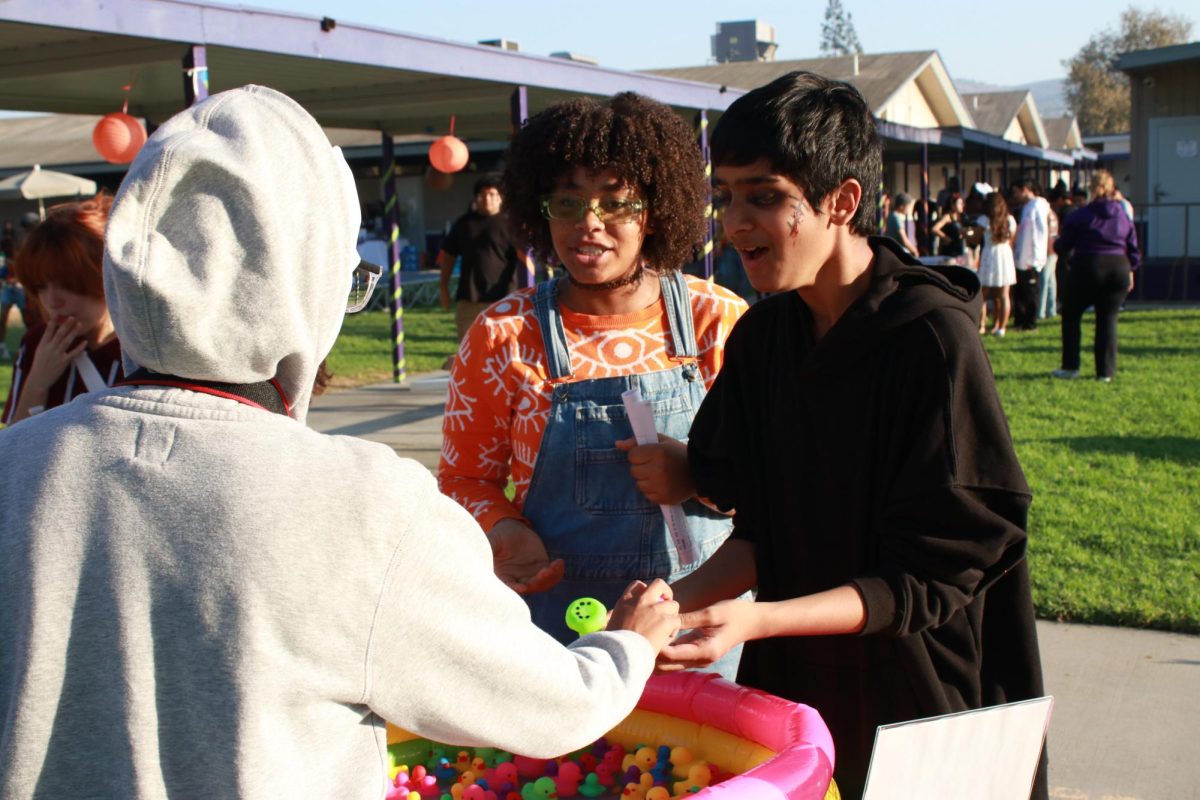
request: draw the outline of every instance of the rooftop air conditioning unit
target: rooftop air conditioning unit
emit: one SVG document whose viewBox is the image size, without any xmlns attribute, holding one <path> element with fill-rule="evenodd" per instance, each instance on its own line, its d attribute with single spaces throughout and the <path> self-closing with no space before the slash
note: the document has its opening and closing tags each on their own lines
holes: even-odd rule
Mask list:
<svg viewBox="0 0 1200 800">
<path fill-rule="evenodd" d="M 508 39 L 500 38 L 501 39 L 482 40 L 477 43 L 481 45 L 496 47 L 504 50 L 517 52 L 520 50 L 519 43 Z"/>
<path fill-rule="evenodd" d="M 598 61 L 596 58 L 578 53 L 567 51 L 558 51 L 550 53 L 551 57 L 582 63 L 593 65 L 598 65 Z"/>
<path fill-rule="evenodd" d="M 717 33 L 711 37 L 712 54 L 715 61 L 719 63 L 750 61 L 773 61 L 777 47 L 774 26 L 755 20 L 723 22 L 717 24 Z"/>
</svg>

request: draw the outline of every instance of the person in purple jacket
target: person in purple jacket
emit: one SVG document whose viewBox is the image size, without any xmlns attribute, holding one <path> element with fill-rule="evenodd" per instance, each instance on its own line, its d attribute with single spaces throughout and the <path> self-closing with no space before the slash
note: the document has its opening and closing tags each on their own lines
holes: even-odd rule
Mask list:
<svg viewBox="0 0 1200 800">
<path fill-rule="evenodd" d="M 1134 285 L 1134 274 L 1140 262 L 1140 253 L 1133 223 L 1115 196 L 1116 189 L 1111 173 L 1099 169 L 1093 178 L 1091 186 L 1091 202 L 1067 216 L 1054 248 L 1060 259 L 1070 258 L 1069 285 L 1063 310 L 1062 335 L 1062 366 L 1051 373 L 1058 378 L 1078 378 L 1080 363 L 1081 319 L 1086 307 L 1094 306 L 1096 318 L 1094 350 L 1097 380 L 1110 383 L 1115 373 L 1117 353 L 1117 322 L 1120 305 Z"/>
</svg>

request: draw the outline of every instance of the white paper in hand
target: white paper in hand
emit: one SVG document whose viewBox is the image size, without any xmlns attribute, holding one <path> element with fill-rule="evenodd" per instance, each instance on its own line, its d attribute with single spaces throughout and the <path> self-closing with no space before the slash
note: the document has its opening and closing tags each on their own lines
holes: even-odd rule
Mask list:
<svg viewBox="0 0 1200 800">
<path fill-rule="evenodd" d="M 641 395 L 639 389 L 634 388 L 622 393 L 622 399 L 637 442 L 642 445 L 656 443 L 659 438 L 655 427 L 652 406 Z M 698 557 L 693 539 L 690 534 L 685 513 L 680 505 L 660 505 L 672 541 L 679 555 L 681 566 L 687 567 L 697 562 Z"/>
</svg>

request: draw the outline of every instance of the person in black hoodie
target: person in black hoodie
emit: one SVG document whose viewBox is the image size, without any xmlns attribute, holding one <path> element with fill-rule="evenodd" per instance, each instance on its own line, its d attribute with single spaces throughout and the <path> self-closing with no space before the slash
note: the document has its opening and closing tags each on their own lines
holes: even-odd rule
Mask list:
<svg viewBox="0 0 1200 800">
<path fill-rule="evenodd" d="M 973 272 L 961 267 L 924 267 L 888 239 L 870 236 L 881 167 L 880 145 L 868 106 L 851 85 L 796 71 L 741 97 L 725 112 L 714 133 L 715 197 L 727 232 L 757 291 L 774 293 L 751 308 L 729 335 L 724 366 L 692 425 L 685 467 L 661 444 L 630 451 L 635 476 L 652 501 L 673 502 L 667 486 L 680 486 L 735 514 L 734 534 L 710 560 L 672 586 L 690 632 L 663 652 L 675 667 L 705 665 L 739 642 L 746 642 L 737 682 L 816 707 L 830 727 L 837 751 L 835 777 L 846 799 L 862 793 L 877 726 L 1041 696 L 1043 687 L 1025 551 L 1030 492 L 1017 458 L 979 335 L 979 283 Z M 1033 796 L 1047 797 L 1044 757 Z M 756 601 L 729 599 L 757 586 Z"/>
</svg>

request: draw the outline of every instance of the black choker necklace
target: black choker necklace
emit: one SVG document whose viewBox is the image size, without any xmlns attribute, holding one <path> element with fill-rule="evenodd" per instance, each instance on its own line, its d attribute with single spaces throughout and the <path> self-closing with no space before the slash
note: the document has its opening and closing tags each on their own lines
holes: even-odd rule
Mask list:
<svg viewBox="0 0 1200 800">
<path fill-rule="evenodd" d="M 572 285 L 582 290 L 589 291 L 606 291 L 640 283 L 644 276 L 645 270 L 643 266 L 639 264 L 627 275 L 610 281 L 599 283 L 586 283 L 578 281 L 568 271 L 568 277 Z"/>
</svg>

